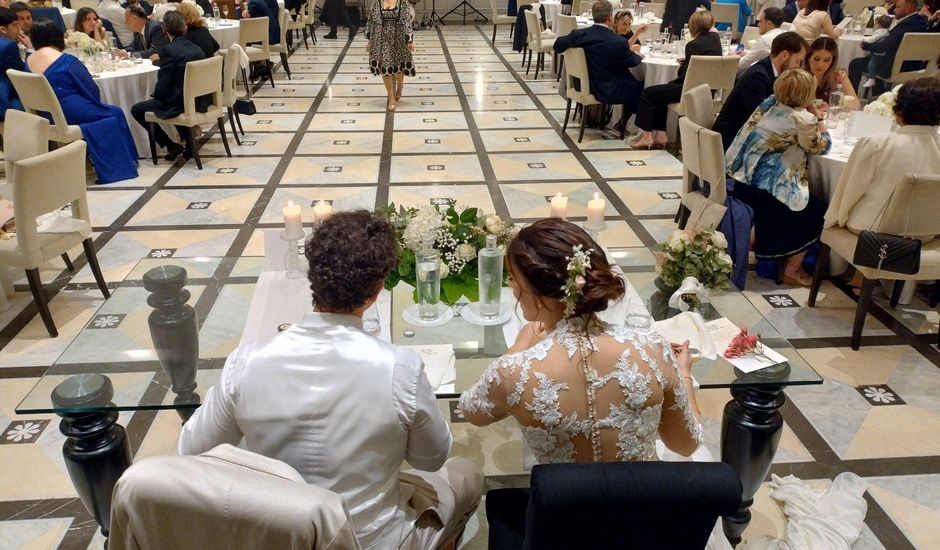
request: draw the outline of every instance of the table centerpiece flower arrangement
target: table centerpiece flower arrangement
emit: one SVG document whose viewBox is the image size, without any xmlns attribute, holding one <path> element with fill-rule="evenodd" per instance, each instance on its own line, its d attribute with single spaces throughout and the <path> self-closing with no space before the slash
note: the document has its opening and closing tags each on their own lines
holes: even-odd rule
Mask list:
<svg viewBox="0 0 940 550">
<path fill-rule="evenodd" d="M 106 45 L 95 40 L 87 34 L 82 31 L 68 31 L 64 39 L 66 47 L 66 52 L 76 56 L 81 60 L 92 58 L 100 53 L 104 53 L 107 49 Z"/>
<path fill-rule="evenodd" d="M 446 203 L 420 208 L 397 206 L 393 203 L 378 211 L 387 217 L 396 229 L 399 252 L 399 264 L 389 275 L 385 282 L 385 288 L 390 290 L 402 281 L 416 287 L 416 253 L 420 251 L 425 240 L 433 239 L 433 247 L 440 252 L 441 259 L 440 274 L 441 279 L 440 292 L 441 302 L 454 306 L 462 296 L 473 302 L 479 299 L 477 259 L 479 250 L 485 247 L 486 234 L 496 234 L 499 246 L 505 246 L 518 231 L 512 224 L 504 223 L 500 217 L 494 214 L 484 214 L 480 209 L 472 207 L 460 209 L 453 200 Z"/>
<path fill-rule="evenodd" d="M 688 278 L 693 278 L 706 290 L 727 287 L 732 270 L 733 261 L 726 251 L 728 243 L 722 232 L 711 229 L 675 230 L 667 239 L 657 245 L 659 250 L 655 252 L 657 277 L 656 286 L 667 298 L 676 292 Z M 683 295 L 682 299 L 693 309 L 697 308 L 706 296 L 701 296 L 697 294 Z"/>
<path fill-rule="evenodd" d="M 897 95 L 901 85 L 899 84 L 889 91 L 884 92 L 874 101 L 865 106 L 864 112 L 895 119 L 894 107 Z"/>
</svg>

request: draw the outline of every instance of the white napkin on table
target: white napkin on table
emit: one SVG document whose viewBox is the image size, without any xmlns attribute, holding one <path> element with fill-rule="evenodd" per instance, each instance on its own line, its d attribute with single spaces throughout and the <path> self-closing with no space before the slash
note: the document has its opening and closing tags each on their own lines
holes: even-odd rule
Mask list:
<svg viewBox="0 0 940 550">
<path fill-rule="evenodd" d="M 688 347 L 698 349 L 703 357 L 710 359 L 716 359 L 719 354 L 706 328 L 704 320 L 698 312 L 684 312 L 670 318 L 655 322 L 654 326 L 657 332 L 669 342 L 674 343 L 682 343 L 687 339 L 690 343 Z"/>
<path fill-rule="evenodd" d="M 456 378 L 455 363 L 455 357 L 452 344 L 427 344 L 425 345 L 420 345 L 402 346 L 412 350 L 419 354 L 424 363 L 425 372 L 433 389 L 436 390 L 445 383 L 454 381 Z"/>
</svg>

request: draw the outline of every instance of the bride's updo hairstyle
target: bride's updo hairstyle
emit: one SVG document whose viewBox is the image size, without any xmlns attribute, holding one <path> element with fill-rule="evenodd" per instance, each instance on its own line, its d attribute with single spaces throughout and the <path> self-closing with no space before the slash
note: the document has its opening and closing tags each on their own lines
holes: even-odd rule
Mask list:
<svg viewBox="0 0 940 550">
<path fill-rule="evenodd" d="M 527 287 L 538 296 L 560 300 L 564 298 L 564 288 L 568 279 L 568 258 L 573 257 L 573 247 L 580 245 L 583 251 L 594 250 L 590 254 L 590 266 L 586 269 L 580 297 L 575 307 L 574 316 L 582 316 L 605 310 L 610 301 L 619 299 L 625 292 L 623 280 L 613 272 L 600 246 L 578 225 L 556 218 L 548 218 L 536 222 L 520 230 L 517 236 L 509 242 L 507 257 L 510 272 L 515 279 L 524 281 Z"/>
</svg>

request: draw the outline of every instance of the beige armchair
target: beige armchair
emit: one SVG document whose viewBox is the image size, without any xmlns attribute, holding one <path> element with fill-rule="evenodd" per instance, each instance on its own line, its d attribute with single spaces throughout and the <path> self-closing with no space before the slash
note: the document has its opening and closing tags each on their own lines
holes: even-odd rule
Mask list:
<svg viewBox="0 0 940 550">
<path fill-rule="evenodd" d="M 239 44 L 244 50 L 250 62 L 261 62 L 265 64 L 272 87 L 275 87 L 273 76 L 272 65 L 270 60 L 271 48 L 268 35 L 268 17 L 254 17 L 246 19 L 242 19 L 239 23 Z M 247 73 L 243 73 L 243 78 L 250 97 L 250 86 L 248 82 Z"/>
<path fill-rule="evenodd" d="M 303 3 L 296 15 L 296 19 L 291 19 L 288 13 L 287 31 L 289 32 L 293 31 L 296 37 L 296 31 L 301 31 L 302 36 L 304 41 L 305 49 L 309 50 L 308 41 L 307 18 L 308 20 L 308 3 Z"/>
<path fill-rule="evenodd" d="M 114 488 L 109 539 L 110 550 L 128 550 L 144 548 L 162 548 L 178 550 L 199 550 L 223 547 L 228 550 L 357 550 L 361 548 L 347 507 L 340 495 L 306 482 L 298 472 L 285 463 L 229 445 L 221 445 L 199 456 L 160 456 L 144 459 L 127 469 Z"/>
<path fill-rule="evenodd" d="M 536 55 L 536 68 L 534 78 L 537 79 L 540 68 L 544 69 L 544 54 L 550 52 L 554 53 L 553 47 L 555 42 L 554 38 L 543 39 L 542 33 L 541 20 L 539 16 L 539 12 L 534 10 L 526 10 L 525 14 L 526 28 L 527 26 L 528 63 L 526 69 L 527 76 L 531 67 L 533 51 Z"/>
<path fill-rule="evenodd" d="M 900 84 L 907 81 L 927 76 L 935 75 L 940 55 L 940 33 L 905 33 L 895 56 L 891 74 L 887 81 L 893 84 Z M 902 71 L 903 64 L 908 61 L 926 63 L 926 67 L 918 70 Z"/>
<path fill-rule="evenodd" d="M 709 129 L 713 126 L 716 116 L 714 101 L 712 96 L 711 87 L 707 84 L 702 84 L 690 89 L 683 94 L 683 103 L 685 107 L 686 116 L 695 123 L 701 126 Z"/>
<path fill-rule="evenodd" d="M 290 50 L 287 41 L 287 36 L 289 16 L 286 9 L 279 8 L 278 13 L 280 28 L 280 42 L 277 44 L 270 44 L 270 51 L 273 53 L 278 53 L 280 57 L 282 65 L 289 79 L 291 79 L 291 74 L 288 61 L 288 57 Z"/>
<path fill-rule="evenodd" d="M 711 90 L 716 112 L 718 112 L 734 86 L 739 62 L 738 56 L 696 56 L 686 61 L 690 63 L 683 83 L 682 98 L 680 102 L 669 105 L 668 110 L 679 117 L 686 116 L 684 97 L 686 92 L 702 84 L 708 84 Z M 670 136 L 675 136 L 675 126 L 667 122 L 667 129 Z"/>
<path fill-rule="evenodd" d="M 576 16 L 560 15 L 556 15 L 555 24 L 555 36 L 556 40 L 561 37 L 566 36 L 577 28 L 577 20 Z M 564 53 L 558 56 L 558 66 L 556 69 L 556 81 L 560 81 L 562 70 L 564 66 Z"/>
<path fill-rule="evenodd" d="M 237 97 L 237 74 L 239 69 L 240 47 L 236 44 L 234 44 L 226 50 L 224 57 L 222 92 L 222 102 L 227 111 L 227 117 L 231 126 L 233 135 L 237 145 L 241 145 L 239 135 L 239 129 L 244 133 L 238 113 L 234 109 Z M 237 121 L 238 128 L 235 127 Z"/>
<path fill-rule="evenodd" d="M 878 279 L 895 280 L 895 287 L 891 301 L 893 307 L 897 305 L 900 290 L 904 281 L 919 281 L 940 280 L 940 238 L 940 218 L 936 215 L 940 209 L 940 174 L 909 174 L 900 179 L 880 219 L 873 231 L 921 239 L 922 245 L 919 272 L 910 276 L 851 264 L 864 276 L 857 306 L 851 341 L 852 349 L 859 350 L 862 332 L 873 291 Z M 830 227 L 823 230 L 821 239 L 822 245 L 817 257 L 816 267 L 808 302 L 809 307 L 815 307 L 822 276 L 828 262 L 830 252 L 834 252 L 851 263 L 858 241 L 858 235 L 843 227 Z"/>
<path fill-rule="evenodd" d="M 583 107 L 601 104 L 591 93 L 585 53 L 582 48 L 569 48 L 563 53 L 567 60 L 566 79 L 566 92 L 567 98 L 565 118 L 563 125 L 562 132 L 566 132 L 572 101 L 576 102 L 576 116 L 577 114 L 577 107 L 581 107 L 581 124 L 579 133 L 578 142 L 582 142 L 584 130 L 584 120 Z M 576 85 L 581 89 L 576 89 Z"/>
<path fill-rule="evenodd" d="M 490 6 L 491 16 L 490 21 L 493 26 L 493 33 L 491 42 L 495 45 L 497 29 L 498 25 L 510 25 L 510 31 L 509 38 L 511 39 L 513 34 L 516 18 L 508 15 L 500 15 L 498 12 L 498 5 L 496 0 L 490 0 Z"/>
<path fill-rule="evenodd" d="M 69 143 L 83 138 L 81 130 L 78 125 L 68 125 L 59 101 L 46 78 L 42 75 L 8 69 L 7 73 L 19 96 L 25 111 L 34 114 L 49 112 L 53 121 L 53 125 L 50 129 L 49 140 L 60 143 Z"/>
<path fill-rule="evenodd" d="M 679 120 L 679 127 L 683 158 L 683 188 L 681 202 L 677 218 L 680 230 L 685 228 L 691 212 L 702 213 L 702 220 L 705 226 L 717 227 L 725 210 L 726 190 L 726 173 L 724 151 L 720 134 L 694 122 L 689 116 Z M 699 188 L 692 189 L 693 177 L 698 177 Z M 705 182 L 709 187 L 709 193 L 706 197 L 703 191 Z M 694 225 L 703 225 L 696 220 Z"/>
<path fill-rule="evenodd" d="M 739 4 L 714 2 L 711 7 L 711 13 L 713 16 L 716 24 L 726 23 L 730 24 L 732 33 L 735 38 L 739 37 L 742 31 L 739 27 Z"/>
<path fill-rule="evenodd" d="M 231 158 L 231 154 L 225 131 L 223 115 L 222 80 L 223 57 L 214 56 L 203 60 L 191 61 L 186 64 L 183 87 L 184 97 L 184 112 L 179 116 L 169 119 L 161 119 L 152 111 L 145 113 L 145 119 L 151 126 L 149 133 L 150 148 L 154 164 L 157 164 L 156 145 L 153 137 L 154 133 L 153 124 L 158 123 L 170 124 L 188 128 L 185 137 L 188 147 L 193 153 L 198 169 L 202 170 L 202 163 L 195 143 L 192 127 L 217 123 L 227 155 Z M 196 99 L 205 95 L 212 95 L 212 102 L 205 113 L 196 110 Z"/>
<path fill-rule="evenodd" d="M 19 221 L 15 237 L 9 240 L 0 240 L 0 264 L 25 269 L 29 285 L 41 317 L 50 336 L 54 337 L 58 335 L 40 277 L 39 268 L 42 264 L 81 243 L 87 260 L 98 286 L 105 298 L 110 297 L 110 293 L 102 276 L 91 237 L 90 219 L 86 195 L 85 166 L 86 143 L 78 140 L 54 151 L 14 162 L 13 199 L 16 217 Z M 64 204 L 70 204 L 72 216 L 81 222 L 74 225 L 82 227 L 67 233 L 39 233 L 36 223 L 29 223 L 41 215 L 57 212 Z"/>
</svg>

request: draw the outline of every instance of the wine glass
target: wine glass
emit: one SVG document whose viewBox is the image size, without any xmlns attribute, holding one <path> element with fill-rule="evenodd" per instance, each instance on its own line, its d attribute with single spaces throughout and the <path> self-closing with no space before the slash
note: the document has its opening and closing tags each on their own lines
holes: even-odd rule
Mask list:
<svg viewBox="0 0 940 550">
<path fill-rule="evenodd" d="M 226 21 L 228 18 L 229 11 L 229 7 L 227 4 L 223 4 L 221 7 L 223 17 Z M 227 24 L 227 22 L 223 22 L 223 24 Z"/>
</svg>

